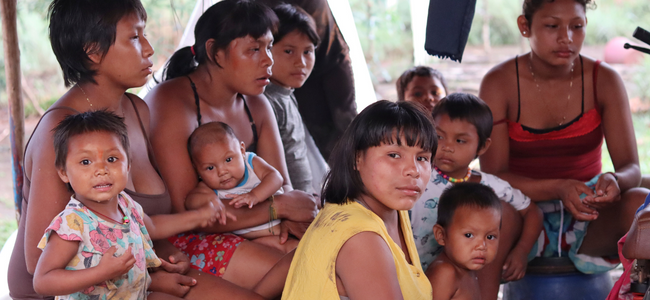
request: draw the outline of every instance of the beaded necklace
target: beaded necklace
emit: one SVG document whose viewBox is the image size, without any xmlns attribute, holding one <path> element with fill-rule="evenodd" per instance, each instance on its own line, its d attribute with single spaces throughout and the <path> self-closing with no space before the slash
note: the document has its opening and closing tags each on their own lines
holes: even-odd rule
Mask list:
<svg viewBox="0 0 650 300">
<path fill-rule="evenodd" d="M 439 174 L 445 179 L 450 182 L 453 183 L 460 183 L 465 182 L 470 179 L 471 173 L 471 168 L 468 167 L 468 171 L 465 177 L 460 179 L 454 178 L 451 177 L 446 174 L 443 173 L 440 169 L 435 166 L 434 167 L 434 168 L 437 172 Z"/>
<path fill-rule="evenodd" d="M 88 206 L 84 205 L 86 208 L 98 215 L 117 224 L 127 224 L 129 223 L 129 219 L 127 215 L 124 215 L 123 219 L 122 217 L 122 222 L 120 222 L 99 212 L 93 209 Z M 118 210 L 119 210 L 122 215 L 123 213 L 118 206 Z"/>
</svg>

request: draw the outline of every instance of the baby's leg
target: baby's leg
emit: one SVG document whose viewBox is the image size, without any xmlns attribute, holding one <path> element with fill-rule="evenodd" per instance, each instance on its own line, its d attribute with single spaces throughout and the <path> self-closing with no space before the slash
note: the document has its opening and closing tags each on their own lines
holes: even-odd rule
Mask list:
<svg viewBox="0 0 650 300">
<path fill-rule="evenodd" d="M 288 253 L 292 251 L 297 248 L 299 240 L 291 237 L 290 236 L 284 244 L 280 244 L 280 240 L 279 236 L 265 236 L 267 237 L 262 237 L 252 240 L 253 242 L 261 244 L 272 248 L 277 249 L 284 253 Z"/>
<path fill-rule="evenodd" d="M 502 276 L 502 269 L 506 259 L 513 247 L 517 242 L 521 234 L 522 226 L 523 221 L 518 211 L 511 205 L 501 200 L 502 208 L 502 224 L 499 239 L 499 247 L 494 261 L 487 265 L 482 269 L 477 272 L 478 279 L 481 292 L 481 299 L 486 300 L 496 300 L 498 296 L 498 291 Z"/>
</svg>

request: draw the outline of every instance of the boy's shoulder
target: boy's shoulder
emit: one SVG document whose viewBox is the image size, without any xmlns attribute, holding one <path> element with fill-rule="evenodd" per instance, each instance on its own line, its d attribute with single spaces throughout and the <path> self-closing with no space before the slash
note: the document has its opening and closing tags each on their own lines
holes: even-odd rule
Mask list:
<svg viewBox="0 0 650 300">
<path fill-rule="evenodd" d="M 463 275 L 461 271 L 448 260 L 441 258 L 442 254 L 435 259 L 427 269 L 425 273 L 431 283 L 434 293 L 442 298 L 450 299 L 458 293 Z"/>
</svg>

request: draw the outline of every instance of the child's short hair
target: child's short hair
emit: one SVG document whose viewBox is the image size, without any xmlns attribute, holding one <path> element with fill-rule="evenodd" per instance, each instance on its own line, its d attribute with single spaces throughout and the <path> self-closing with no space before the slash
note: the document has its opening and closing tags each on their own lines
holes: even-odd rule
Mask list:
<svg viewBox="0 0 650 300">
<path fill-rule="evenodd" d="M 274 42 L 278 42 L 288 34 L 296 30 L 297 30 L 307 36 L 315 46 L 318 46 L 320 42 L 320 38 L 317 32 L 315 21 L 313 19 L 308 13 L 301 8 L 297 6 L 289 4 L 281 4 L 273 8 L 273 9 L 279 20 L 279 26 L 277 31 L 274 35 Z"/>
<path fill-rule="evenodd" d="M 49 7 L 48 16 L 50 21 L 49 28 L 49 35 L 52 48 L 63 72 L 65 86 L 70 86 L 76 83 L 86 81 L 95 83 L 93 78 L 97 72 L 89 67 L 91 62 L 87 52 L 101 54 L 102 58 L 116 39 L 116 25 L 123 17 L 133 14 L 146 21 L 147 14 L 140 0 L 112 0 L 108 1 L 86 0 L 53 0 Z"/>
<path fill-rule="evenodd" d="M 77 114 L 73 114 L 66 117 L 53 129 L 53 139 L 55 155 L 55 166 L 59 169 L 65 169 L 70 139 L 75 136 L 87 133 L 96 132 L 106 132 L 114 135 L 118 137 L 126 154 L 128 160 L 130 160 L 129 142 L 127 130 L 126 126 L 124 122 L 124 118 L 118 116 L 114 113 L 104 109 L 95 111 L 89 111 Z"/>
<path fill-rule="evenodd" d="M 202 125 L 195 129 L 188 139 L 188 152 L 192 158 L 195 152 L 199 149 L 207 145 L 218 142 L 223 141 L 227 137 L 238 140 L 233 130 L 230 126 L 225 123 L 221 122 L 209 122 Z"/>
<path fill-rule="evenodd" d="M 407 70 L 402 73 L 396 82 L 396 86 L 398 97 L 398 101 L 405 101 L 405 94 L 408 84 L 412 81 L 415 76 L 436 78 L 440 81 L 443 87 L 446 95 L 448 94 L 447 85 L 446 81 L 441 72 L 437 70 L 427 66 L 417 66 Z"/>
<path fill-rule="evenodd" d="M 462 120 L 471 123 L 476 128 L 479 139 L 477 151 L 485 145 L 486 141 L 491 135 L 493 124 L 493 117 L 489 106 L 482 100 L 478 97 L 474 95 L 466 93 L 452 93 L 438 102 L 434 107 L 432 113 L 434 119 L 444 114 L 448 115 L 451 120 Z"/>
<path fill-rule="evenodd" d="M 365 189 L 356 167 L 357 155 L 370 148 L 384 144 L 393 144 L 402 145 L 401 136 L 408 146 L 418 146 L 435 156 L 437 148 L 437 136 L 431 116 L 421 106 L 408 102 L 391 102 L 384 99 L 367 106 L 351 123 L 338 141 L 331 154 L 329 164 L 332 168 L 325 179 L 325 183 L 321 193 L 323 202 L 342 204 L 361 195 Z"/>
<path fill-rule="evenodd" d="M 493 190 L 489 187 L 479 183 L 466 182 L 455 184 L 444 190 L 439 199 L 438 206 L 438 216 L 437 223 L 445 229 L 452 222 L 456 209 L 460 207 L 468 207 L 480 209 L 495 209 L 501 212 L 501 202 Z"/>
</svg>

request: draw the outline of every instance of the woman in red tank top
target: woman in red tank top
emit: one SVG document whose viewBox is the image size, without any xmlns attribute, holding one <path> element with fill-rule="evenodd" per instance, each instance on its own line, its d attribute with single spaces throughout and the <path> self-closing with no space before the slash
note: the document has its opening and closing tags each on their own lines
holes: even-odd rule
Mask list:
<svg viewBox="0 0 650 300">
<path fill-rule="evenodd" d="M 482 80 L 479 96 L 489 105 L 496 121 L 492 135 L 492 146 L 480 159 L 482 170 L 501 177 L 539 203 L 560 199 L 558 206 L 567 210 L 573 218 L 571 226 L 576 222 L 589 221 L 584 239 L 577 246 L 577 253 L 593 256 L 613 255 L 617 253 L 616 241 L 628 231 L 636 210 L 643 202 L 649 190 L 638 188 L 641 178 L 636 144 L 627 95 L 621 78 L 611 67 L 580 54 L 587 26 L 586 9 L 591 4 L 591 0 L 525 0 L 522 14 L 517 21 L 522 36 L 529 39 L 531 51 L 495 66 Z M 600 155 L 604 136 L 616 171 L 604 173 L 597 178 L 601 171 Z M 584 183 L 594 178 L 589 187 Z"/>
</svg>

